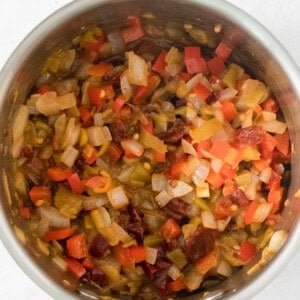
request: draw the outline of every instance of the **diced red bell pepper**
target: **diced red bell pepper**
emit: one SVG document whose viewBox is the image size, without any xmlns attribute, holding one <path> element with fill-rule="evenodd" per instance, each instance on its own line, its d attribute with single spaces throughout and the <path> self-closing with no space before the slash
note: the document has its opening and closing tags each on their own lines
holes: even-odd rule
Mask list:
<svg viewBox="0 0 300 300">
<path fill-rule="evenodd" d="M 224 196 L 228 196 L 232 195 L 234 191 L 236 188 L 236 183 L 231 179 L 226 179 L 223 187 L 222 192 Z"/>
<path fill-rule="evenodd" d="M 47 85 L 43 85 L 39 87 L 37 93 L 40 94 L 44 94 L 46 93 L 54 90 L 51 86 Z"/>
<path fill-rule="evenodd" d="M 23 218 L 27 220 L 29 220 L 31 217 L 30 207 L 24 206 L 20 208 L 20 213 Z"/>
<path fill-rule="evenodd" d="M 230 55 L 232 51 L 231 47 L 225 43 L 224 42 L 220 42 L 216 48 L 215 51 L 216 56 L 220 58 L 224 61 L 228 60 L 227 59 Z"/>
<path fill-rule="evenodd" d="M 129 256 L 133 259 L 135 263 L 139 263 L 146 260 L 147 254 L 147 252 L 146 247 L 142 246 L 133 246 L 128 248 L 129 252 Z"/>
<path fill-rule="evenodd" d="M 120 244 L 114 247 L 114 254 L 118 262 L 123 266 L 129 269 L 133 269 L 135 264 L 134 260 L 130 255 L 128 247 L 122 247 Z"/>
<path fill-rule="evenodd" d="M 210 150 L 210 152 L 213 156 L 222 160 L 224 160 L 228 153 L 231 148 L 231 146 L 227 142 L 220 140 L 215 140 L 214 142 L 213 140 L 212 146 Z"/>
<path fill-rule="evenodd" d="M 178 292 L 184 289 L 185 289 L 185 282 L 183 277 L 181 277 L 173 281 L 167 283 L 166 287 L 167 291 L 174 292 Z"/>
<path fill-rule="evenodd" d="M 46 241 L 61 240 L 65 239 L 73 235 L 75 228 L 71 227 L 69 228 L 60 229 L 56 230 L 53 230 L 46 232 L 44 238 Z"/>
<path fill-rule="evenodd" d="M 181 232 L 181 228 L 173 218 L 169 218 L 162 226 L 159 230 L 160 234 L 164 237 L 165 240 L 169 241 L 176 238 L 180 236 Z"/>
<path fill-rule="evenodd" d="M 170 177 L 173 179 L 179 179 L 184 170 L 185 170 L 186 166 L 186 161 L 180 161 L 173 163 L 170 169 Z"/>
<path fill-rule="evenodd" d="M 177 74 L 186 82 L 189 81 L 192 77 L 193 75 L 186 72 L 181 72 Z"/>
<path fill-rule="evenodd" d="M 103 77 L 107 75 L 113 68 L 113 65 L 107 62 L 103 61 L 101 61 L 101 62 L 95 65 L 90 66 L 87 71 L 87 74 L 93 76 Z"/>
<path fill-rule="evenodd" d="M 96 87 L 88 87 L 88 94 L 89 100 L 91 105 L 96 106 L 101 109 L 105 103 L 107 99 L 113 99 L 115 95 L 114 90 L 112 85 L 102 85 L 104 86 Z"/>
<path fill-rule="evenodd" d="M 90 188 L 95 192 L 98 193 L 102 193 L 107 191 L 110 185 L 110 178 L 105 176 L 100 175 L 96 175 L 86 179 L 83 181 L 84 185 Z"/>
<path fill-rule="evenodd" d="M 50 187 L 46 186 L 33 186 L 29 192 L 29 195 L 32 202 L 36 205 L 44 204 L 46 202 L 50 202 L 52 195 Z M 41 201 L 44 203 L 39 203 Z"/>
<path fill-rule="evenodd" d="M 280 186 L 275 186 L 277 185 L 273 186 L 272 186 L 268 194 L 268 199 L 267 197 L 268 202 L 273 204 L 273 207 L 271 213 L 275 213 L 279 210 L 283 194 L 283 188 Z"/>
<path fill-rule="evenodd" d="M 210 252 L 205 256 L 200 258 L 195 264 L 195 268 L 199 274 L 205 275 L 208 271 L 216 266 L 218 261 L 215 253 L 214 252 Z"/>
<path fill-rule="evenodd" d="M 246 262 L 250 261 L 255 255 L 256 253 L 256 246 L 253 244 L 247 241 L 243 241 L 240 247 L 240 249 L 238 253 L 239 258 Z"/>
<path fill-rule="evenodd" d="M 154 129 L 153 122 L 149 117 L 147 120 L 147 123 L 143 122 L 145 123 L 140 122 L 139 125 L 141 130 L 144 130 L 152 134 L 153 132 L 153 127 Z"/>
<path fill-rule="evenodd" d="M 267 133 L 265 133 L 264 138 L 261 144 L 261 148 L 262 158 L 267 159 L 271 159 L 273 154 L 273 152 L 277 144 L 277 140 L 271 135 Z"/>
<path fill-rule="evenodd" d="M 144 29 L 143 28 L 138 17 L 135 16 L 133 17 L 128 18 L 128 24 L 129 26 L 122 31 L 122 38 L 125 44 L 128 44 L 141 38 L 145 35 Z"/>
<path fill-rule="evenodd" d="M 233 179 L 236 175 L 236 170 L 232 168 L 232 166 L 226 163 L 222 166 L 222 167 L 220 171 L 220 175 L 225 179 Z"/>
<path fill-rule="evenodd" d="M 289 145 L 290 143 L 289 134 L 287 130 L 282 134 L 276 134 L 274 137 L 277 142 L 276 147 L 277 150 L 285 156 L 287 156 L 289 152 Z"/>
<path fill-rule="evenodd" d="M 270 159 L 264 160 L 266 159 L 259 159 L 261 160 L 252 161 L 252 162 L 254 166 L 258 171 L 262 171 L 270 166 L 271 161 Z"/>
<path fill-rule="evenodd" d="M 256 210 L 259 205 L 256 201 L 251 201 L 251 202 L 247 208 L 246 209 L 244 213 L 244 221 L 246 225 L 248 225 L 252 223 L 254 218 L 254 215 Z"/>
<path fill-rule="evenodd" d="M 86 123 L 92 116 L 91 112 L 85 107 L 83 106 L 78 109 L 79 111 L 80 117 L 83 122 Z"/>
<path fill-rule="evenodd" d="M 207 62 L 207 64 L 208 68 L 212 74 L 218 75 L 219 74 L 225 69 L 225 65 L 223 61 L 220 57 L 216 57 L 211 59 Z"/>
<path fill-rule="evenodd" d="M 155 90 L 158 86 L 160 82 L 160 78 L 158 76 L 150 75 L 148 78 L 148 85 L 146 86 L 140 86 L 136 89 L 132 102 L 135 104 L 139 104 L 145 101 Z"/>
<path fill-rule="evenodd" d="M 198 156 L 198 158 L 202 158 L 204 156 L 202 152 L 202 150 L 207 151 L 209 151 L 211 146 L 211 144 L 209 140 L 204 140 L 206 141 L 202 141 L 195 144 L 194 146 Z"/>
<path fill-rule="evenodd" d="M 67 180 L 67 179 L 72 173 L 70 169 L 69 168 L 51 167 L 47 169 L 46 173 L 48 178 L 53 181 L 55 182 L 59 182 L 62 181 Z"/>
<path fill-rule="evenodd" d="M 278 102 L 272 98 L 269 98 L 265 101 L 264 101 L 262 105 L 264 110 L 267 111 L 275 113 L 278 111 L 279 107 Z"/>
<path fill-rule="evenodd" d="M 71 188 L 71 189 L 74 193 L 81 194 L 84 192 L 84 189 L 80 178 L 78 174 L 79 173 L 72 173 L 67 179 L 68 182 Z"/>
<path fill-rule="evenodd" d="M 194 91 L 197 95 L 199 97 L 204 101 L 206 101 L 209 96 L 211 95 L 212 91 L 204 85 L 200 83 L 199 83 L 194 87 Z"/>
<path fill-rule="evenodd" d="M 66 262 L 67 262 L 68 268 L 73 274 L 77 279 L 80 279 L 86 272 L 85 268 L 76 260 L 71 258 L 65 258 Z"/>
<path fill-rule="evenodd" d="M 165 70 L 165 58 L 168 52 L 164 49 L 163 49 L 157 58 L 152 67 L 152 70 L 160 74 L 162 74 Z"/>
<path fill-rule="evenodd" d="M 111 143 L 108 150 L 108 154 L 110 158 L 110 161 L 113 163 L 117 162 L 120 159 L 124 152 L 122 148 L 118 145 L 114 143 Z"/>
<path fill-rule="evenodd" d="M 194 47 L 185 47 L 184 50 L 184 60 L 186 67 L 188 73 L 190 74 L 201 73 L 206 71 L 207 70 L 206 63 L 203 57 L 201 57 L 201 51 L 200 47 L 192 46 Z"/>
<path fill-rule="evenodd" d="M 214 189 L 218 189 L 219 188 L 223 185 L 225 180 L 224 179 L 220 174 L 215 172 L 212 170 L 210 170 L 209 174 L 206 180 Z"/>
<path fill-rule="evenodd" d="M 234 104 L 229 100 L 223 100 L 221 103 L 221 110 L 226 121 L 230 122 L 231 121 L 235 118 L 237 117 L 238 113 L 236 108 Z"/>
<path fill-rule="evenodd" d="M 112 104 L 112 108 L 114 112 L 118 113 L 126 102 L 125 96 L 123 95 L 119 95 L 121 96 L 118 96 Z"/>
<path fill-rule="evenodd" d="M 87 270 L 90 270 L 94 268 L 95 265 L 91 257 L 89 256 L 87 256 L 87 258 L 86 256 L 82 262 L 82 266 Z"/>
<path fill-rule="evenodd" d="M 66 247 L 68 252 L 68 255 L 72 257 L 77 259 L 81 259 L 87 256 L 88 252 L 86 240 L 84 232 L 79 234 L 75 235 L 67 239 L 66 243 Z"/>
<path fill-rule="evenodd" d="M 166 155 L 165 153 L 161 153 L 153 150 L 152 152 L 153 156 L 153 160 L 156 162 L 160 163 L 164 163 L 166 160 Z"/>
<path fill-rule="evenodd" d="M 214 216 L 216 220 L 220 220 L 226 218 L 230 216 L 232 216 L 233 212 L 231 208 L 232 204 L 233 204 L 229 197 L 223 197 L 215 203 L 214 210 Z"/>
</svg>

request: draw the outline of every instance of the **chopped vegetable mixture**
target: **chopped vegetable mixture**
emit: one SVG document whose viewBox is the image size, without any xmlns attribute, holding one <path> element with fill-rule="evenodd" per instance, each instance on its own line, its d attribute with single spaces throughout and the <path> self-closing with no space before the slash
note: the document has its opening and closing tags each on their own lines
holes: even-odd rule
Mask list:
<svg viewBox="0 0 300 300">
<path fill-rule="evenodd" d="M 146 31 L 138 17 L 128 17 L 128 26 L 121 31 L 105 32 L 96 26 L 87 31 L 74 41 L 74 48 L 56 52 L 45 61 L 33 91 L 18 111 L 13 127 L 12 150 L 15 185 L 19 199 L 20 214 L 29 222 L 40 249 L 58 269 L 73 274 L 79 285 L 93 286 L 99 295 L 123 295 L 156 298 L 204 290 L 213 283 L 217 284 L 247 264 L 258 252 L 266 247 L 273 234 L 272 246 L 278 250 L 274 240 L 285 234 L 275 232 L 274 227 L 279 218 L 289 180 L 290 158 L 290 144 L 288 130 L 277 101 L 263 82 L 251 77 L 242 67 L 227 61 L 233 49 L 225 41 L 221 41 L 209 56 L 198 42 L 182 46 L 171 45 L 164 49 L 146 49 L 143 43 Z M 190 41 L 195 41 L 196 31 L 189 28 Z"/>
</svg>

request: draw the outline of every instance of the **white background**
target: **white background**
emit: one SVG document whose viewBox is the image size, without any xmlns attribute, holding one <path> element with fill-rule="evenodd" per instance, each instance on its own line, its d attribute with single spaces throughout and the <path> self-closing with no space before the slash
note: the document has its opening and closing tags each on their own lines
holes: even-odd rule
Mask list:
<svg viewBox="0 0 300 300">
<path fill-rule="evenodd" d="M 60 7 L 72 0 L 44 0 L 40 1 L 34 0 L 2 0 L 0 3 L 0 70 L 3 65 L 9 56 L 19 43 L 36 25 L 53 12 Z M 242 8 L 259 21 L 278 38 L 294 59 L 296 63 L 300 66 L 300 0 L 227 0 L 230 2 Z M 30 280 L 16 264 L 11 257 L 0 241 L 0 299 L 38 300 L 51 300 L 51 298 Z M 300 250 L 296 257 L 292 258 L 289 263 L 279 276 L 253 299 L 258 300 L 263 300 L 267 299 L 276 300 L 286 299 L 293 300 L 300 299 Z"/>
</svg>

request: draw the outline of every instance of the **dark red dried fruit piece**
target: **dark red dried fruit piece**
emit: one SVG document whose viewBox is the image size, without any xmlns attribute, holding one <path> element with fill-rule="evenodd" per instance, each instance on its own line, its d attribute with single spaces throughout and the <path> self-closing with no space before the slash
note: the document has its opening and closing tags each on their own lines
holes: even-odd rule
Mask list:
<svg viewBox="0 0 300 300">
<path fill-rule="evenodd" d="M 199 226 L 192 236 L 186 239 L 183 247 L 189 261 L 194 262 L 203 257 L 213 250 L 215 245 L 215 238 L 217 234 L 217 230 L 208 229 L 201 226 Z"/>
<path fill-rule="evenodd" d="M 157 134 L 157 137 L 162 140 L 166 143 L 171 144 L 175 144 L 181 140 L 185 133 L 185 123 L 182 119 L 178 119 L 178 117 L 175 122 L 173 124 L 167 131 L 161 132 Z"/>
<path fill-rule="evenodd" d="M 101 287 L 105 287 L 109 285 L 109 283 L 108 279 L 100 266 L 97 266 L 87 272 L 87 276 L 86 274 L 88 280 L 93 282 L 97 284 L 97 285 Z"/>
<path fill-rule="evenodd" d="M 243 191 L 239 189 L 236 189 L 232 194 L 230 197 L 230 199 L 232 202 L 240 207 L 247 206 L 249 204 L 249 200 Z"/>
<path fill-rule="evenodd" d="M 237 144 L 248 145 L 254 146 L 260 144 L 264 139 L 264 134 L 263 129 L 259 126 L 249 126 L 235 131 L 235 141 Z"/>
<path fill-rule="evenodd" d="M 100 258 L 104 255 L 105 251 L 108 249 L 109 245 L 107 241 L 102 235 L 98 234 L 94 239 L 89 250 L 89 252 L 93 257 Z"/>
<path fill-rule="evenodd" d="M 187 210 L 189 206 L 189 205 L 185 203 L 182 199 L 178 198 L 174 198 L 162 209 L 165 214 L 170 217 L 178 221 L 179 221 L 187 215 Z"/>
</svg>

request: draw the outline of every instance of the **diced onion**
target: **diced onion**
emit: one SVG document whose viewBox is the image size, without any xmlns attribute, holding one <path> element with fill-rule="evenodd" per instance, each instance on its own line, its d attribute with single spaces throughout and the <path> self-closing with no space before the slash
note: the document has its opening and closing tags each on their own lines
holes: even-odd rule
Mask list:
<svg viewBox="0 0 300 300">
<path fill-rule="evenodd" d="M 163 174 L 153 174 L 152 177 L 152 190 L 155 191 L 159 192 L 165 189 L 167 185 L 168 179 L 167 181 L 167 177 Z"/>
<path fill-rule="evenodd" d="M 237 95 L 238 91 L 235 89 L 231 88 L 227 88 L 222 90 L 221 90 L 218 95 L 218 99 L 219 101 L 231 99 L 235 97 Z"/>
<path fill-rule="evenodd" d="M 230 265 L 226 262 L 225 261 L 221 261 L 219 264 L 218 268 L 217 269 L 217 273 L 224 276 L 229 277 L 232 273 L 232 269 Z"/>
<path fill-rule="evenodd" d="M 271 177 L 272 173 L 272 169 L 273 168 L 269 167 L 264 169 L 260 172 L 259 176 L 260 180 L 265 183 L 268 183 Z"/>
<path fill-rule="evenodd" d="M 134 139 L 126 139 L 121 141 L 121 145 L 125 152 L 131 153 L 139 157 L 143 155 L 144 149 L 143 145 Z"/>
<path fill-rule="evenodd" d="M 168 73 L 172 76 L 174 76 L 180 72 L 184 66 L 183 55 L 177 48 L 173 47 L 171 47 L 167 54 L 165 58 L 166 68 Z"/>
<path fill-rule="evenodd" d="M 287 239 L 288 235 L 288 233 L 284 230 L 280 230 L 275 232 L 274 232 L 269 242 L 268 249 L 269 247 L 269 250 L 275 253 L 279 251 L 284 244 Z"/>
<path fill-rule="evenodd" d="M 148 74 L 149 74 L 148 70 L 148 66 L 145 60 L 141 57 L 137 55 L 132 51 L 130 51 L 125 53 L 126 56 L 128 60 L 128 80 L 130 84 L 138 85 L 143 86 L 147 86 L 148 84 Z"/>
<path fill-rule="evenodd" d="M 92 210 L 100 207 L 108 203 L 108 201 L 107 197 L 100 195 L 102 196 L 92 197 L 85 197 L 83 202 L 83 206 L 85 210 Z"/>
<path fill-rule="evenodd" d="M 62 257 L 58 255 L 57 255 L 53 257 L 52 258 L 52 262 L 58 267 L 60 271 L 66 272 L 68 268 L 67 262 Z"/>
<path fill-rule="evenodd" d="M 58 114 L 60 109 L 59 103 L 57 101 L 57 96 L 56 92 L 52 91 L 48 92 L 47 92 L 40 96 L 36 102 L 36 107 L 38 111 L 42 114 L 47 116 L 54 115 Z"/>
<path fill-rule="evenodd" d="M 181 142 L 183 149 L 184 152 L 193 156 L 197 157 L 197 153 L 195 149 L 187 140 L 183 139 L 182 138 Z"/>
<path fill-rule="evenodd" d="M 193 190 L 193 187 L 189 185 L 182 181 L 171 179 L 173 180 L 169 180 L 167 186 L 166 190 L 169 195 L 174 198 L 177 197 L 181 197 L 187 194 Z"/>
<path fill-rule="evenodd" d="M 60 110 L 63 110 L 71 108 L 76 106 L 76 104 L 77 100 L 75 95 L 74 92 L 72 92 L 61 96 L 58 96 L 56 99 L 56 103 L 57 101 Z"/>
<path fill-rule="evenodd" d="M 120 182 L 127 182 L 129 179 L 132 173 L 135 168 L 135 166 L 130 166 L 132 167 L 127 168 L 122 171 L 118 177 L 117 177 Z"/>
<path fill-rule="evenodd" d="M 191 178 L 195 185 L 198 186 L 204 183 L 204 182 L 208 176 L 210 169 L 210 164 L 207 160 L 203 159 L 198 159 L 199 163 L 197 167 L 192 174 Z"/>
<path fill-rule="evenodd" d="M 217 230 L 220 232 L 224 231 L 229 223 L 231 219 L 231 217 L 227 217 L 226 219 L 219 220 L 216 222 L 217 226 Z"/>
<path fill-rule="evenodd" d="M 96 126 L 103 126 L 103 120 L 102 113 L 95 113 L 93 117 L 95 127 Z"/>
<path fill-rule="evenodd" d="M 156 201 L 160 207 L 163 207 L 169 203 L 169 201 L 173 198 L 165 191 L 167 190 L 162 190 L 155 198 Z"/>
<path fill-rule="evenodd" d="M 156 248 L 146 247 L 146 262 L 150 263 L 148 264 L 154 265 L 156 261 L 157 257 L 158 249 Z"/>
<path fill-rule="evenodd" d="M 122 94 L 124 95 L 127 100 L 128 100 L 132 97 L 133 93 L 133 89 L 129 81 L 128 76 L 128 71 L 125 71 L 120 77 L 120 85 Z"/>
<path fill-rule="evenodd" d="M 172 279 L 173 280 L 177 280 L 180 276 L 181 278 L 182 274 L 178 268 L 174 265 L 171 265 L 169 269 L 168 270 L 168 274 Z"/>
<path fill-rule="evenodd" d="M 267 218 L 271 211 L 273 207 L 273 204 L 271 203 L 261 203 L 257 208 L 254 215 L 253 220 L 253 222 L 264 222 L 266 218 Z"/>
<path fill-rule="evenodd" d="M 264 130 L 271 133 L 282 134 L 286 131 L 287 126 L 286 123 L 281 122 L 276 120 L 273 121 L 258 123 Z"/>
<path fill-rule="evenodd" d="M 98 126 L 92 126 L 86 129 L 87 131 L 89 143 L 94 146 L 100 146 L 106 143 L 107 142 L 107 138 L 106 140 L 103 130 L 103 128 Z"/>
<path fill-rule="evenodd" d="M 127 205 L 129 202 L 128 198 L 122 186 L 119 186 L 107 192 L 107 195 L 110 202 L 114 209 L 119 209 Z"/>
<path fill-rule="evenodd" d="M 19 109 L 15 118 L 15 119 L 12 130 L 13 141 L 15 142 L 16 141 L 21 137 L 22 137 L 28 120 L 29 114 L 29 110 L 27 106 L 25 105 L 21 105 Z"/>
<path fill-rule="evenodd" d="M 108 142 L 112 141 L 112 138 L 111 133 L 108 127 L 107 126 L 103 126 L 102 128 L 103 132 L 106 142 Z"/>
<path fill-rule="evenodd" d="M 209 184 L 206 182 L 201 183 L 199 182 L 196 187 L 196 193 L 197 197 L 202 198 L 206 198 L 210 197 L 210 191 Z"/>
<path fill-rule="evenodd" d="M 77 125 L 74 117 L 73 117 L 71 118 L 70 118 L 67 126 L 63 137 L 62 140 L 62 147 L 63 149 L 67 148 L 68 145 L 72 145 L 71 146 L 75 145 L 78 141 L 80 133 L 80 125 Z"/>
<path fill-rule="evenodd" d="M 211 160 L 211 168 L 214 172 L 219 173 L 223 166 L 224 162 L 222 160 L 215 158 Z"/>
<path fill-rule="evenodd" d="M 185 284 L 187 288 L 189 291 L 193 291 L 199 288 L 199 287 L 203 280 L 203 275 L 197 272 L 196 270 L 192 269 L 187 274 L 185 278 Z"/>
<path fill-rule="evenodd" d="M 205 228 L 216 229 L 217 227 L 217 225 L 215 219 L 213 215 L 210 211 L 202 211 L 201 213 L 201 217 L 203 225 Z"/>
<path fill-rule="evenodd" d="M 61 162 L 63 162 L 66 166 L 71 167 L 73 166 L 76 160 L 79 155 L 79 151 L 77 149 L 72 146 L 68 145 L 64 152 L 63 153 L 61 157 Z"/>
<path fill-rule="evenodd" d="M 103 170 L 107 171 L 109 169 L 109 165 L 100 157 L 98 157 L 96 161 L 96 165 L 102 169 Z"/>
<path fill-rule="evenodd" d="M 118 238 L 123 244 L 129 243 L 132 239 L 132 237 L 120 226 L 115 222 L 114 221 L 111 225 L 111 229 L 113 230 L 115 234 Z"/>
<path fill-rule="evenodd" d="M 38 215 L 42 218 L 46 218 L 49 222 L 49 226 L 57 228 L 66 228 L 70 227 L 70 219 L 67 218 L 63 215 L 54 207 L 39 207 L 37 210 Z"/>
</svg>

